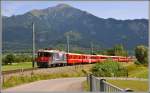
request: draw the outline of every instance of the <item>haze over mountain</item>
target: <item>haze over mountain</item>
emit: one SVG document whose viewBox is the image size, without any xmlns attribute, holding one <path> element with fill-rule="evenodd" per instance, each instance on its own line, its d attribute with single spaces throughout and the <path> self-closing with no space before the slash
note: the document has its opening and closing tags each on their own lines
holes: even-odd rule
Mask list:
<svg viewBox="0 0 150 93">
<path fill-rule="evenodd" d="M 146 19 L 124 20 L 119 20 L 111 18 L 107 19 L 100 18 L 93 15 L 85 11 L 80 10 L 66 4 L 58 4 L 60 5 L 39 10 L 33 10 L 21 15 L 19 15 L 8 17 L 4 17 L 4 15 L 2 19 L 3 21 L 3 49 L 8 50 L 22 50 L 32 48 L 32 22 L 36 23 L 35 24 L 36 38 L 36 48 L 56 47 L 65 45 L 66 43 L 66 35 L 70 35 L 70 43 L 72 46 L 79 47 L 86 47 L 84 48 L 90 47 L 90 42 L 93 42 L 94 47 L 108 48 L 112 47 L 117 44 L 122 44 L 128 49 L 132 49 L 139 44 L 148 45 L 148 20 Z M 102 11 L 97 11 L 102 13 L 104 12 Z"/>
</svg>

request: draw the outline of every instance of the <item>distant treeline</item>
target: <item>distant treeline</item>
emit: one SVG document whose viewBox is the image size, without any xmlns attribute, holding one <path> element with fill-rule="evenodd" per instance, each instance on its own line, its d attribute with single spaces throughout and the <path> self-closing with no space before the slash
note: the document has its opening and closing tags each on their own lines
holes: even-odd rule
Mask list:
<svg viewBox="0 0 150 93">
<path fill-rule="evenodd" d="M 83 47 L 71 46 L 70 44 L 70 52 L 76 53 L 89 54 L 93 54 L 91 53 L 95 54 L 99 54 L 112 55 L 118 55 L 117 51 L 122 51 L 121 55 L 128 55 L 126 54 L 131 55 L 134 55 L 134 50 L 129 50 L 125 50 L 124 46 L 121 44 L 117 44 L 119 45 L 116 45 L 112 48 L 102 48 L 94 46 L 92 48 L 90 47 Z M 5 54 L 13 53 L 20 54 L 32 54 L 32 50 L 30 49 L 26 49 L 28 50 L 4 50 L 2 51 L 4 55 Z M 58 49 L 58 50 L 67 51 L 67 47 L 66 49 L 64 45 L 60 45 L 58 46 L 52 47 L 49 49 Z M 44 47 L 46 48 L 40 48 L 43 49 L 48 49 L 50 48 L 48 47 Z M 38 50 L 37 48 L 36 51 Z M 123 52 L 124 51 L 124 54 Z M 119 54 L 120 56 L 120 53 Z M 125 52 L 126 51 L 126 53 Z"/>
<path fill-rule="evenodd" d="M 94 50 L 95 49 L 91 50 L 93 49 L 85 50 L 81 49 L 81 50 L 77 48 L 75 49 L 71 49 L 70 52 L 88 54 L 98 55 L 99 54 L 103 55 L 118 56 L 130 56 L 128 51 L 122 46 L 124 45 L 119 44 L 117 45 L 116 45 L 113 47 L 108 49 Z M 4 52 L 3 55 L 3 65 L 11 64 L 12 63 L 27 62 L 31 62 L 32 60 L 32 51 L 13 51 L 15 52 L 11 51 L 12 52 L 8 51 L 6 52 Z M 143 45 L 140 45 L 136 47 L 133 51 L 134 51 L 134 55 L 131 56 L 135 56 L 137 59 L 136 63 L 139 64 L 148 64 L 148 47 L 147 47 Z M 50 48 L 53 49 L 57 49 L 65 51 L 63 48 Z"/>
</svg>

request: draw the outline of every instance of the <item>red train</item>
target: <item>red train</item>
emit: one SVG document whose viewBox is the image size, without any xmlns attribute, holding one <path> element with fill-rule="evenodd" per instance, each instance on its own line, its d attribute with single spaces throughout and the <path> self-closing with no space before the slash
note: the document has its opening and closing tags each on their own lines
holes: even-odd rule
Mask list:
<svg viewBox="0 0 150 93">
<path fill-rule="evenodd" d="M 122 62 L 127 62 L 131 61 L 131 58 L 130 57 L 116 56 L 99 55 L 97 55 L 84 54 L 70 53 L 66 53 L 65 51 L 53 50 L 38 50 L 37 55 L 36 61 L 39 68 L 40 67 L 56 66 L 57 65 L 61 66 L 68 65 L 81 64 L 94 63 L 98 62 L 102 62 L 107 59 L 111 59 L 115 61 Z"/>
</svg>

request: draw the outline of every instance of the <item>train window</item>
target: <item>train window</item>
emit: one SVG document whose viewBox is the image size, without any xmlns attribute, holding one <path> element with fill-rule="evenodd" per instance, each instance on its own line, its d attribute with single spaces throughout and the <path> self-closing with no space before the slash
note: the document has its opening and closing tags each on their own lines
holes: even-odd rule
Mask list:
<svg viewBox="0 0 150 93">
<path fill-rule="evenodd" d="M 91 56 L 91 59 L 96 59 L 96 57 L 95 56 Z"/>
<path fill-rule="evenodd" d="M 73 56 L 71 55 L 70 54 L 69 59 L 72 59 Z"/>
<path fill-rule="evenodd" d="M 82 56 L 83 59 L 85 59 L 85 56 Z"/>
<path fill-rule="evenodd" d="M 74 55 L 72 55 L 72 59 L 75 59 L 77 57 Z"/>
<path fill-rule="evenodd" d="M 38 52 L 38 56 L 42 56 L 42 53 L 40 52 Z"/>
<path fill-rule="evenodd" d="M 78 57 L 75 55 L 73 55 L 73 59 L 76 59 Z"/>
<path fill-rule="evenodd" d="M 44 54 L 45 57 L 50 57 L 52 55 L 50 53 L 46 52 Z"/>
<path fill-rule="evenodd" d="M 71 54 L 70 59 L 74 59 L 74 56 L 72 55 Z"/>
<path fill-rule="evenodd" d="M 80 59 L 80 56 L 78 54 L 78 59 Z"/>
<path fill-rule="evenodd" d="M 78 56 L 80 60 L 81 58 L 80 54 L 79 56 Z"/>
<path fill-rule="evenodd" d="M 79 59 L 78 55 L 75 55 L 75 58 L 78 59 Z"/>
<path fill-rule="evenodd" d="M 75 55 L 73 55 L 73 59 L 76 59 L 78 57 Z"/>
<path fill-rule="evenodd" d="M 86 59 L 88 59 L 88 56 L 85 56 Z"/>
<path fill-rule="evenodd" d="M 48 57 L 52 56 L 52 54 L 47 52 L 38 52 L 38 56 L 41 57 Z"/>
<path fill-rule="evenodd" d="M 75 56 L 73 55 L 70 57 L 73 59 L 75 59 Z"/>
<path fill-rule="evenodd" d="M 68 55 L 68 58 L 71 59 L 71 55 Z"/>
<path fill-rule="evenodd" d="M 101 59 L 105 59 L 107 58 L 103 56 L 102 58 L 101 56 Z"/>
<path fill-rule="evenodd" d="M 76 59 L 78 57 L 75 55 L 73 55 L 73 59 Z"/>
<path fill-rule="evenodd" d="M 74 59 L 78 59 L 78 56 L 76 55 L 75 54 Z"/>
<path fill-rule="evenodd" d="M 82 58 L 80 57 L 82 56 L 78 55 L 78 59 Z"/>
</svg>

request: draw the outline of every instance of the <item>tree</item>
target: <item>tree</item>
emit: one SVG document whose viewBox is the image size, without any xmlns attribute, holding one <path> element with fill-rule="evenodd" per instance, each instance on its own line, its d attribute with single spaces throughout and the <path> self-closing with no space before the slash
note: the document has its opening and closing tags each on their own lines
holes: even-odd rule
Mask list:
<svg viewBox="0 0 150 93">
<path fill-rule="evenodd" d="M 127 51 L 125 51 L 123 45 L 119 44 L 121 45 L 116 45 L 114 48 L 114 55 L 117 56 L 127 56 Z"/>
<path fill-rule="evenodd" d="M 6 55 L 6 56 L 4 60 L 5 65 L 14 63 L 15 61 L 15 56 L 13 54 L 10 54 Z"/>
<path fill-rule="evenodd" d="M 136 47 L 135 50 L 135 55 L 138 61 L 142 64 L 148 64 L 148 48 L 147 47 L 143 45 L 140 45 Z"/>
<path fill-rule="evenodd" d="M 114 56 L 115 54 L 114 53 L 114 49 L 108 49 L 106 54 L 109 55 L 110 55 Z"/>
<path fill-rule="evenodd" d="M 123 45 L 119 44 L 121 45 L 117 45 L 112 48 L 113 49 L 108 49 L 107 52 L 108 55 L 117 56 L 127 56 L 128 54 L 126 50 L 124 49 Z"/>
</svg>

